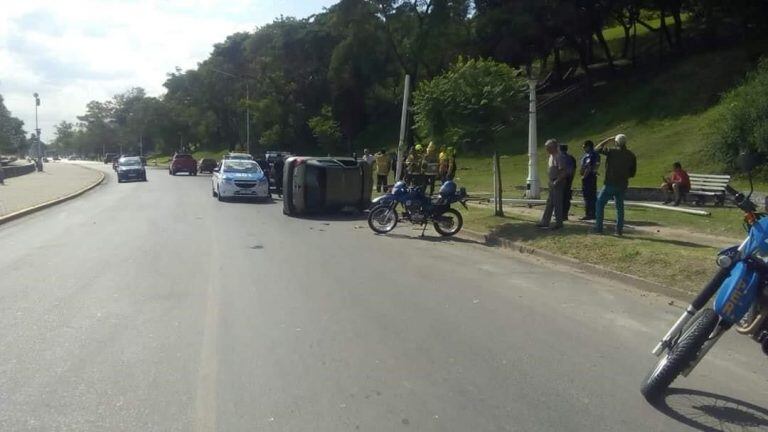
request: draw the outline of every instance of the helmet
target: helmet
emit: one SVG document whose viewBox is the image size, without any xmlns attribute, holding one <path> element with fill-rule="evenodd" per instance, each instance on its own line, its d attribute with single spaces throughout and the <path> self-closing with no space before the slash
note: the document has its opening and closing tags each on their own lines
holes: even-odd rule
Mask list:
<svg viewBox="0 0 768 432">
<path fill-rule="evenodd" d="M 457 188 L 456 184 L 452 181 L 449 180 L 442 184 L 439 191 L 439 195 L 444 198 L 446 198 L 455 194 L 457 189 Z"/>
<path fill-rule="evenodd" d="M 416 151 L 422 151 L 422 147 L 423 149 L 422 145 L 418 144 L 420 145 L 416 145 L 415 148 Z"/>
<path fill-rule="evenodd" d="M 392 193 L 396 195 L 401 194 L 407 192 L 407 186 L 405 182 L 403 181 L 399 181 L 394 184 L 392 189 Z"/>
</svg>

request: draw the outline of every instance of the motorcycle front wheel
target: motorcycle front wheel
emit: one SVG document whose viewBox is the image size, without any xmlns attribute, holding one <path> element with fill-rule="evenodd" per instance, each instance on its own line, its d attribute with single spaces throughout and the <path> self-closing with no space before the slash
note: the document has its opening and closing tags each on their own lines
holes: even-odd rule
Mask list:
<svg viewBox="0 0 768 432">
<path fill-rule="evenodd" d="M 388 206 L 377 206 L 370 210 L 368 217 L 368 223 L 370 228 L 375 232 L 379 234 L 386 234 L 393 230 L 397 224 L 398 220 L 397 211 L 393 208 L 387 205 Z"/>
<path fill-rule="evenodd" d="M 452 208 L 446 210 L 436 217 L 434 219 L 434 228 L 441 236 L 452 236 L 458 233 L 461 229 L 463 225 L 463 218 L 460 212 Z"/>
<path fill-rule="evenodd" d="M 653 402 L 660 397 L 677 377 L 681 373 L 697 358 L 702 347 L 717 326 L 719 319 L 718 315 L 711 309 L 704 309 L 695 317 L 678 341 L 658 362 L 645 379 L 641 387 L 641 392 L 648 402 Z"/>
</svg>

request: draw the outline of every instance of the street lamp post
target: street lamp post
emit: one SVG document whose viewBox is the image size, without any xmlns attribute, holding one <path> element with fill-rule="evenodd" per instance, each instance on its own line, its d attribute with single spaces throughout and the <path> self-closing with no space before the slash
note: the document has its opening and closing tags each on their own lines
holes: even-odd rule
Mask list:
<svg viewBox="0 0 768 432">
<path fill-rule="evenodd" d="M 255 78 L 244 74 L 237 75 L 214 68 L 212 68 L 213 71 L 227 76 L 245 81 L 246 87 L 246 147 L 247 153 L 251 153 L 250 142 L 250 98 L 249 83 L 248 79 L 253 79 Z"/>
<path fill-rule="evenodd" d="M 537 123 L 536 90 L 537 81 L 534 79 L 528 79 L 529 89 L 529 135 L 528 150 L 529 154 L 527 183 L 526 192 L 526 198 L 531 199 L 538 199 L 540 195 L 540 187 L 538 175 L 537 138 Z"/>
<path fill-rule="evenodd" d="M 43 170 L 42 163 L 42 150 L 40 136 L 41 132 L 39 128 L 38 119 L 38 108 L 40 105 L 40 99 L 38 93 L 34 93 L 33 95 L 35 99 L 35 125 L 36 139 L 37 167 L 40 172 Z"/>
</svg>

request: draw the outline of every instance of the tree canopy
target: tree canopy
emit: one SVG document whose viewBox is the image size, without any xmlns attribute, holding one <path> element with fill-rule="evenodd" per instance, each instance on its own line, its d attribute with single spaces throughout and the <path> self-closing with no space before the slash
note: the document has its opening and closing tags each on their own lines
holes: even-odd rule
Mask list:
<svg viewBox="0 0 768 432">
<path fill-rule="evenodd" d="M 164 95 L 150 98 L 141 88 L 132 88 L 106 101 L 91 101 L 76 124 L 62 123 L 57 128 L 56 148 L 83 154 L 138 151 L 141 142 L 145 151 L 216 150 L 243 148 L 249 135 L 253 151 L 280 149 L 309 153 L 350 152 L 365 146 L 366 130 L 376 125 L 398 124 L 404 74 L 410 74 L 416 92 L 415 119 L 421 138 L 439 137 L 470 150 L 479 150 L 493 138 L 481 135 L 484 129 L 504 126 L 501 120 L 514 115 L 521 70 L 536 72 L 554 87 L 570 85 L 575 78 L 590 84 L 594 63 L 606 62 L 609 72 L 618 58 L 635 60 L 642 55 L 651 62 L 664 57 L 637 50 L 636 27 L 647 28 L 660 53 L 673 52 L 680 56 L 697 40 L 714 37 L 747 38 L 768 33 L 768 7 L 759 2 L 722 2 L 703 0 L 344 0 L 305 19 L 282 17 L 251 32 L 234 33 L 213 47 L 212 53 L 192 70 L 175 70 L 167 75 Z M 0 113 L 3 129 L 2 146 L 20 145 L 19 128 Z M 624 35 L 619 44 L 608 44 L 603 35 L 605 27 L 620 26 Z M 246 131 L 246 111 L 250 112 L 250 129 Z"/>
</svg>

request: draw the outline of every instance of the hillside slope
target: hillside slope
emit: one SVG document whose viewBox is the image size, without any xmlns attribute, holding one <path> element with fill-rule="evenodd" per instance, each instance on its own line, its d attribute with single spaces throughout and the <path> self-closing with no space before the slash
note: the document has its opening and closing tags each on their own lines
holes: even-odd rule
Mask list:
<svg viewBox="0 0 768 432">
<path fill-rule="evenodd" d="M 656 186 L 674 161 L 681 161 L 686 168 L 695 172 L 723 172 L 724 166 L 706 155 L 706 145 L 712 141 L 710 126 L 720 109 L 727 109 L 719 104 L 721 94 L 737 84 L 753 66 L 768 44 L 763 42 L 749 44 L 729 49 L 694 55 L 665 65 L 660 69 L 648 71 L 649 79 L 643 79 L 636 76 L 618 79 L 596 89 L 592 94 L 551 108 L 539 115 L 538 136 L 540 144 L 548 138 L 555 138 L 570 145 L 572 153 L 579 155 L 582 141 L 589 139 L 597 141 L 620 132 L 629 137 L 629 147 L 638 155 L 638 175 L 631 184 L 638 186 Z M 504 131 L 496 145 L 502 155 L 502 170 L 505 189 L 524 184 L 527 173 L 527 125 L 519 124 Z M 491 164 L 488 155 L 460 157 L 458 179 L 471 190 L 490 191 Z M 540 153 L 540 167 L 545 167 L 546 158 Z"/>
</svg>

